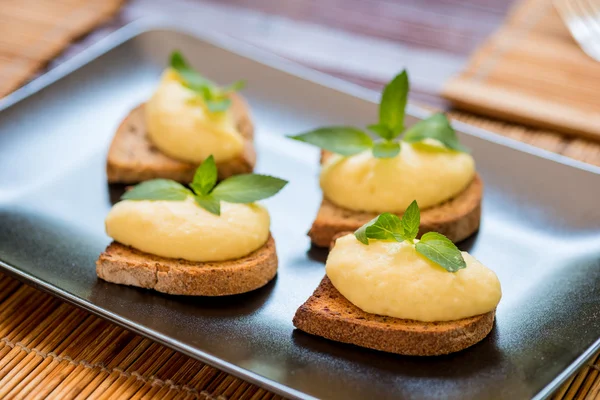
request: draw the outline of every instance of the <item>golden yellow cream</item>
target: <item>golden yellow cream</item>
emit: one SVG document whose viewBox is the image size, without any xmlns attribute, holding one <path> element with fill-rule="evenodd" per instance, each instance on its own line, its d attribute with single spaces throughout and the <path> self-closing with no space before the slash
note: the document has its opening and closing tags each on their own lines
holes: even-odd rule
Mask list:
<svg viewBox="0 0 600 400">
<path fill-rule="evenodd" d="M 208 111 L 203 101 L 197 98 L 197 94 L 183 86 L 177 73 L 171 69 L 167 69 L 163 74 L 158 88 L 145 106 L 145 121 L 149 138 L 160 151 L 174 158 L 193 163 L 200 163 L 212 154 L 217 162 L 229 160 L 239 155 L 243 150 L 243 138 L 236 128 L 234 119 L 230 110 L 212 113 Z"/>
<path fill-rule="evenodd" d="M 267 209 L 257 204 L 236 204 L 221 202 L 221 215 L 217 216 L 198 206 L 191 197 L 184 201 L 134 201 L 130 200 L 122 201 L 113 206 L 105 221 L 107 234 L 116 241 L 133 247 L 141 251 L 159 256 L 204 262 L 229 260 L 245 256 L 264 245 L 269 237 L 270 219 Z"/>
<path fill-rule="evenodd" d="M 353 210 L 375 212 L 402 212 L 416 199 L 421 209 L 437 205 L 461 193 L 473 180 L 475 173 L 474 160 L 469 154 L 444 150 L 432 143 L 420 144 L 410 144 L 402 142 L 400 154 L 393 158 L 375 158 L 370 150 L 350 157 L 333 156 L 323 166 L 320 178 L 320 183 L 325 197 L 339 206 Z"/>
<path fill-rule="evenodd" d="M 414 245 L 407 242 L 370 241 L 368 246 L 361 243 L 351 234 L 338 238 L 327 259 L 326 274 L 339 292 L 350 301 L 365 312 L 398 318 L 425 321 L 452 321 L 485 313 L 495 309 L 501 298 L 501 287 L 496 274 L 466 252 L 462 253 L 468 267 L 453 273 L 449 272 L 416 252 Z"/>
</svg>

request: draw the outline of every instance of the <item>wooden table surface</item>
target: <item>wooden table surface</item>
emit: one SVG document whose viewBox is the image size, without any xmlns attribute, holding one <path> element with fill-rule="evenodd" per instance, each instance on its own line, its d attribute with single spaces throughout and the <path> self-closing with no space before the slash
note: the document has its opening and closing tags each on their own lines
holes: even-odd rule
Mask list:
<svg viewBox="0 0 600 400">
<path fill-rule="evenodd" d="M 287 58 L 319 70 L 376 90 L 403 68 L 409 69 L 412 87 L 411 100 L 439 107 L 447 105 L 438 95 L 441 85 L 464 65 L 469 56 L 502 22 L 514 0 L 217 0 L 210 1 L 190 0 L 130 0 L 115 19 L 76 43 L 48 66 L 51 68 L 111 32 L 138 18 L 167 15 L 174 18 L 192 18 L 194 24 L 223 32 Z"/>
</svg>

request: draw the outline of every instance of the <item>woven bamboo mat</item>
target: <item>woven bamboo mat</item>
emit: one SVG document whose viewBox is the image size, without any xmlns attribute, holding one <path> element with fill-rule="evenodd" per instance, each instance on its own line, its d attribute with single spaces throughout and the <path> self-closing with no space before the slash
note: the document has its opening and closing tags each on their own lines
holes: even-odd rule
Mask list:
<svg viewBox="0 0 600 400">
<path fill-rule="evenodd" d="M 171 399 L 231 399 L 274 400 L 280 397 L 134 334 L 1 274 L 0 275 L 0 398 L 63 399 L 115 399 L 119 398 L 138 399 L 158 398 Z"/>
<path fill-rule="evenodd" d="M 503 25 L 471 58 L 464 71 L 444 85 L 443 95 L 461 109 L 489 116 L 600 140 L 600 63 L 587 56 L 574 41 L 553 5 L 553 0 L 527 0 L 519 2 Z"/>
<path fill-rule="evenodd" d="M 120 7 L 124 0 L 2 0 L 0 4 L 0 97 L 4 96 L 24 83 L 75 39 L 87 32 L 113 15 Z"/>
</svg>

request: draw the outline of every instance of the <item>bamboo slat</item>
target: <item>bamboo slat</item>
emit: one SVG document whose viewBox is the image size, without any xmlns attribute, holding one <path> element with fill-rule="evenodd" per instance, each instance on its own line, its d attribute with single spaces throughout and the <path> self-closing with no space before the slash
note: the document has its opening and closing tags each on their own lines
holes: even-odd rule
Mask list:
<svg viewBox="0 0 600 400">
<path fill-rule="evenodd" d="M 600 64 L 586 55 L 573 39 L 550 0 L 526 0 L 518 3 L 504 24 L 472 57 L 463 71 L 445 84 L 442 95 L 453 103 L 456 108 L 510 121 L 541 127 L 600 141 Z"/>
<path fill-rule="evenodd" d="M 74 40 L 109 18 L 120 8 L 124 0 L 3 0 L 0 5 L 0 98 L 22 85 Z"/>
</svg>

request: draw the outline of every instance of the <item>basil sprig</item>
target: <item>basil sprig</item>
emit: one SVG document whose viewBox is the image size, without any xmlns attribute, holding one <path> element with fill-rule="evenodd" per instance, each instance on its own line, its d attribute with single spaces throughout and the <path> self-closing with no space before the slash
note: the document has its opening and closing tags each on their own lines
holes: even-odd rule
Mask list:
<svg viewBox="0 0 600 400">
<path fill-rule="evenodd" d="M 236 175 L 226 179 L 217 184 L 217 168 L 212 154 L 197 169 L 189 189 L 177 182 L 166 179 L 157 179 L 146 181 L 137 185 L 123 195 L 121 200 L 154 200 L 183 201 L 192 195 L 198 205 L 213 214 L 220 215 L 220 201 L 226 201 L 232 203 L 250 203 L 270 197 L 276 194 L 286 185 L 287 181 L 271 176 L 255 174 L 248 174 Z"/>
<path fill-rule="evenodd" d="M 410 143 L 419 142 L 429 139 L 434 139 L 440 142 L 446 149 L 462 152 L 468 152 L 467 148 L 461 145 L 453 128 L 445 115 L 441 113 L 435 114 L 405 130 L 405 111 L 409 90 L 408 73 L 404 70 L 384 87 L 379 106 L 379 122 L 365 127 L 381 139 L 374 142 L 366 131 L 354 127 L 342 126 L 335 126 L 325 127 L 288 137 L 293 139 L 311 144 L 323 149 L 345 156 L 350 156 L 371 149 L 376 158 L 393 158 L 401 151 L 401 140 Z"/>
<path fill-rule="evenodd" d="M 230 93 L 241 90 L 245 85 L 244 81 L 237 81 L 225 87 L 221 87 L 210 80 L 202 76 L 191 67 L 179 51 L 175 51 L 171 54 L 170 61 L 170 66 L 178 73 L 186 87 L 194 91 L 205 103 L 210 112 L 218 112 L 227 110 L 231 104 L 229 96 Z"/>
<path fill-rule="evenodd" d="M 455 246 L 453 242 L 440 233 L 432 232 L 425 233 L 417 243 L 414 242 L 419 230 L 420 220 L 420 211 L 416 201 L 413 201 L 400 219 L 396 214 L 384 213 L 365 224 L 354 233 L 356 238 L 363 244 L 368 245 L 370 239 L 402 242 L 406 241 L 414 245 L 417 252 L 433 262 L 439 265 L 449 272 L 455 272 L 466 267 L 466 263 L 459 249 Z"/>
</svg>

